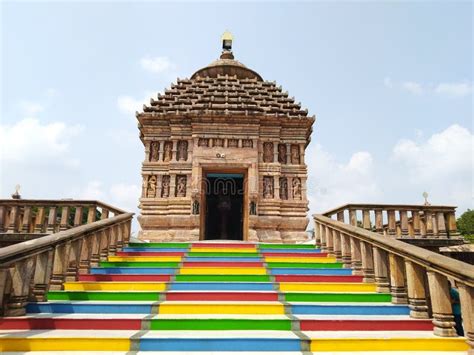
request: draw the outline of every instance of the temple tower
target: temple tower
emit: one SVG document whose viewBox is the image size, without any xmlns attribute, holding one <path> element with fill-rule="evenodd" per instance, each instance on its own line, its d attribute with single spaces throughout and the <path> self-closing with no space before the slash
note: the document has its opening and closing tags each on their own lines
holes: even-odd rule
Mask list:
<svg viewBox="0 0 474 355">
<path fill-rule="evenodd" d="M 188 79 L 180 79 L 162 94 L 149 102 L 137 116 L 141 139 L 145 148 L 145 158 L 142 166 L 143 186 L 140 202 L 141 215 L 139 219 L 141 227 L 140 238 L 155 241 L 188 241 L 214 239 L 226 239 L 273 242 L 294 242 L 306 239 L 308 201 L 306 188 L 307 168 L 305 161 L 305 149 L 309 143 L 314 119 L 291 97 L 273 82 L 266 81 L 256 72 L 234 59 L 232 48 L 232 37 L 227 31 L 222 38 L 222 53 L 219 59 L 197 71 Z"/>
</svg>

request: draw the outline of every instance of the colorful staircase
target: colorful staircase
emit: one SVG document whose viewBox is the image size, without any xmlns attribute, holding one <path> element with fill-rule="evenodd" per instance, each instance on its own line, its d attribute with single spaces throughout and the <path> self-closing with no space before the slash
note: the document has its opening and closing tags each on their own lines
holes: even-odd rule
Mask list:
<svg viewBox="0 0 474 355">
<path fill-rule="evenodd" d="M 309 245 L 230 243 L 132 243 L 127 247 L 78 278 L 78 282 L 65 282 L 63 291 L 50 291 L 47 296 L 48 302 L 28 304 L 26 316 L 0 319 L 0 349 L 1 353 L 39 351 L 50 353 L 57 351 L 105 351 L 118 353 L 137 352 L 285 352 L 426 351 L 466 352 L 468 348 L 464 338 L 441 338 L 433 335 L 431 320 L 410 319 L 408 306 L 391 304 L 391 295 L 376 293 L 374 283 L 362 283 L 362 277 L 353 275 L 332 257 Z"/>
</svg>

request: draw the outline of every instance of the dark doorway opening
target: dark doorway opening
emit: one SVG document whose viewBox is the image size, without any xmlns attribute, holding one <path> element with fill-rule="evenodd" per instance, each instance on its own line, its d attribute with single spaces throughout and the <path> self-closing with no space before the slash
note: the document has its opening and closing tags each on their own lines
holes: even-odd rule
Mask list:
<svg viewBox="0 0 474 355">
<path fill-rule="evenodd" d="M 205 232 L 205 240 L 214 239 L 243 240 L 243 199 L 244 195 L 243 182 L 243 174 L 214 174 L 208 173 L 206 183 L 206 212 L 205 221 L 206 225 Z"/>
</svg>

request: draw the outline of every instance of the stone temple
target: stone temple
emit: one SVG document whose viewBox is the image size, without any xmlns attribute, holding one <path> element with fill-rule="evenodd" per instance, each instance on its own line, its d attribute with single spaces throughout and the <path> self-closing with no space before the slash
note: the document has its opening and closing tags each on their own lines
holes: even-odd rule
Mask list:
<svg viewBox="0 0 474 355">
<path fill-rule="evenodd" d="M 223 49 L 219 59 L 192 74 L 189 79 L 180 79 L 162 94 L 143 107 L 143 112 L 137 113 L 138 125 L 145 150 L 145 159 L 142 166 L 143 187 L 140 202 L 141 215 L 139 219 L 141 227 L 140 238 L 152 241 L 190 241 L 220 239 L 286 243 L 299 242 L 307 239 L 306 228 L 308 223 L 307 172 L 305 161 L 305 150 L 310 140 L 314 118 L 274 82 L 264 80 L 261 75 L 234 59 L 231 34 L 225 33 L 223 37 Z"/>
</svg>

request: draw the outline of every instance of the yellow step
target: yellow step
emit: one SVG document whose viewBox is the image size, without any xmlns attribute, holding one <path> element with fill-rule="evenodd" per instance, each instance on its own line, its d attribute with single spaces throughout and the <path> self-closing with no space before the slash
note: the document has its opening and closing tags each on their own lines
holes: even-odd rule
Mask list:
<svg viewBox="0 0 474 355">
<path fill-rule="evenodd" d="M 216 248 L 196 247 L 192 247 L 189 252 L 199 252 L 208 253 L 206 252 L 213 253 L 256 253 L 258 249 L 254 248 Z"/>
<path fill-rule="evenodd" d="M 131 351 L 131 341 L 127 338 L 83 338 L 79 337 L 69 338 L 45 337 L 43 338 L 6 338 L 0 339 L 0 353 L 9 352 L 46 351 L 127 351 Z"/>
<path fill-rule="evenodd" d="M 268 262 L 279 262 L 300 263 L 334 263 L 336 262 L 336 258 L 332 257 L 320 257 L 322 258 L 316 257 L 311 258 L 307 257 L 265 257 L 265 261 Z"/>
<path fill-rule="evenodd" d="M 183 257 L 177 256 L 109 256 L 107 261 L 114 262 L 181 262 L 182 258 Z"/>
<path fill-rule="evenodd" d="M 280 283 L 280 290 L 284 292 L 293 291 L 299 291 L 332 292 L 376 292 L 376 285 L 372 283 Z"/>
<path fill-rule="evenodd" d="M 166 283 L 150 282 L 65 282 L 64 285 L 64 290 L 69 291 L 101 291 L 99 290 L 108 291 L 166 291 Z"/>
<path fill-rule="evenodd" d="M 159 305 L 159 314 L 284 314 L 284 306 L 281 304 L 224 304 L 214 303 L 210 304 L 198 303 L 170 303 L 164 302 Z"/>
<path fill-rule="evenodd" d="M 207 267 L 184 267 L 180 269 L 179 273 L 183 275 L 266 275 L 266 268 L 241 268 L 237 267 L 233 268 L 208 267 Z"/>
</svg>

